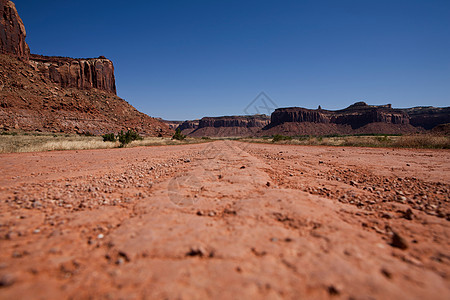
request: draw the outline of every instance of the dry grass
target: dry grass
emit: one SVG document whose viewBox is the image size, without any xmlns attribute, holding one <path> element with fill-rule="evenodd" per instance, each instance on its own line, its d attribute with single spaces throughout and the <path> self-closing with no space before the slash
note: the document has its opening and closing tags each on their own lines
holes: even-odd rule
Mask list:
<svg viewBox="0 0 450 300">
<path fill-rule="evenodd" d="M 76 150 L 91 149 L 112 148 L 117 147 L 120 143 L 104 142 L 101 137 L 91 137 L 75 135 L 69 135 L 35 134 L 31 135 L 25 134 L 19 134 L 17 135 L 0 135 L 0 153 L 23 152 L 33 152 L 59 150 Z"/>
<path fill-rule="evenodd" d="M 450 149 L 450 136 L 437 136 L 425 134 L 421 134 L 419 135 L 391 136 L 349 136 L 327 137 L 316 137 L 312 136 L 308 137 L 295 137 L 290 140 L 282 140 L 275 143 L 277 144 L 308 145 L 337 146 L 371 147 L 386 147 L 409 148 L 425 148 L 446 149 Z M 273 143 L 272 138 L 252 138 L 248 139 L 242 139 L 242 141 L 261 143 Z"/>
<path fill-rule="evenodd" d="M 183 140 L 177 140 L 169 138 L 159 137 L 146 137 L 142 140 L 136 140 L 131 142 L 130 144 L 126 145 L 126 147 L 147 146 L 169 145 L 176 145 L 191 144 L 207 142 L 207 140 L 203 140 L 195 138 L 186 138 Z"/>
<path fill-rule="evenodd" d="M 97 149 L 119 148 L 120 142 L 103 142 L 103 138 L 99 136 L 84 136 L 72 134 L 71 135 L 57 134 L 32 134 L 22 133 L 15 135 L 0 135 L 0 153 L 34 152 L 61 150 L 74 150 Z M 142 140 L 134 141 L 126 145 L 126 147 L 146 146 L 167 145 L 174 145 L 198 143 L 207 142 L 207 141 L 199 139 L 188 138 L 182 141 L 174 140 L 170 138 L 150 137 L 146 137 Z"/>
</svg>

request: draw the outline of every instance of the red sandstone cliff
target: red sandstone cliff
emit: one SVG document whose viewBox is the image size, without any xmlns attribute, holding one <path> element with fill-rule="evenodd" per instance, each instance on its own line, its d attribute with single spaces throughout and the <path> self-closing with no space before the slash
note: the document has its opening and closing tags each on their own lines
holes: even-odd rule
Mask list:
<svg viewBox="0 0 450 300">
<path fill-rule="evenodd" d="M 65 88 L 89 89 L 94 88 L 114 93 L 116 93 L 116 89 L 114 73 L 114 67 L 112 61 L 104 57 L 84 59 L 76 59 L 61 57 L 51 57 L 31 54 L 30 59 L 30 64 L 40 73 L 53 82 Z"/>
<path fill-rule="evenodd" d="M 275 110 L 271 116 L 271 123 L 257 134 L 261 136 L 278 134 L 287 135 L 316 135 L 339 134 L 394 134 L 411 133 L 423 130 L 409 124 L 409 116 L 403 109 L 393 109 L 390 104 L 378 106 L 368 105 L 363 102 L 358 102 L 345 109 L 334 111 L 320 109 L 314 110 L 299 107 L 281 108 Z"/>
<path fill-rule="evenodd" d="M 252 116 L 233 116 L 211 117 L 205 117 L 197 121 L 186 121 L 179 126 L 183 133 L 195 137 L 201 137 L 205 136 L 212 137 L 231 137 L 252 136 L 262 128 L 268 124 L 270 119 L 267 115 L 254 115 Z"/>
<path fill-rule="evenodd" d="M 30 53 L 29 48 L 25 40 L 26 36 L 26 32 L 24 24 L 19 16 L 14 3 L 10 1 L 4 0 L 0 0 L 0 53 L 13 55 L 20 58 L 24 59 L 28 59 L 29 53 Z"/>
<path fill-rule="evenodd" d="M 170 136 L 174 133 L 167 125 L 138 111 L 124 100 L 116 96 L 116 92 L 113 62 L 103 57 L 92 59 L 76 59 L 61 57 L 51 57 L 29 54 L 29 49 L 25 41 L 26 34 L 24 25 L 18 14 L 14 4 L 10 1 L 0 0 L 0 118 L 0 130 L 14 130 L 100 134 L 132 129 L 144 135 L 157 136 Z"/>
</svg>

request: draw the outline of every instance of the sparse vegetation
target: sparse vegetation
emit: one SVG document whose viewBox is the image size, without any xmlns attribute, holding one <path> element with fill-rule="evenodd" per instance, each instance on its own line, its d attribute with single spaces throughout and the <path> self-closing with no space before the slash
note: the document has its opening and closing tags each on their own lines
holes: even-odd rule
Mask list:
<svg viewBox="0 0 450 300">
<path fill-rule="evenodd" d="M 111 142 L 104 143 L 101 137 L 87 137 L 82 135 L 71 134 L 73 135 L 62 134 L 36 133 L 30 134 L 22 134 L 21 133 L 14 135 L 0 135 L 0 153 L 23 152 L 54 151 L 52 150 L 71 150 L 94 149 L 114 148 L 119 144 Z"/>
<path fill-rule="evenodd" d="M 279 134 L 275 135 L 274 135 L 272 139 L 272 142 L 287 141 L 293 140 L 291 139 L 293 138 L 289 136 L 277 135 Z"/>
<path fill-rule="evenodd" d="M 178 128 L 177 128 L 175 133 L 172 138 L 172 139 L 177 140 L 183 140 L 187 137 L 186 136 L 182 134 L 180 129 Z"/>
<path fill-rule="evenodd" d="M 74 150 L 97 149 L 104 149 L 120 147 L 120 143 L 116 138 L 114 134 L 109 134 L 115 138 L 115 141 L 104 141 L 103 136 L 98 136 L 88 137 L 83 135 L 71 134 L 32 133 L 16 133 L 16 135 L 0 135 L 0 153 L 27 152 L 52 151 L 55 150 Z M 210 140 L 205 140 L 197 138 L 187 138 L 181 141 L 172 139 L 169 137 L 146 137 L 141 139 L 133 140 L 126 147 L 147 146 L 178 145 L 185 144 L 191 144 L 208 142 Z"/>
<path fill-rule="evenodd" d="M 120 146 L 118 147 L 123 147 L 127 144 L 131 143 L 133 141 L 138 140 L 142 140 L 143 138 L 136 132 L 132 130 L 128 130 L 128 131 L 124 133 L 122 130 L 118 135 L 118 139 L 120 143 Z"/>
<path fill-rule="evenodd" d="M 115 137 L 114 133 L 108 133 L 110 134 L 106 134 L 102 135 L 102 137 L 104 142 L 114 142 L 116 141 L 116 137 Z"/>
<path fill-rule="evenodd" d="M 356 135 L 349 135 L 345 136 L 341 135 L 315 136 L 285 137 L 281 135 L 275 135 L 271 140 L 267 138 L 260 138 L 240 139 L 243 141 L 254 142 L 258 142 L 262 143 L 271 141 L 273 143 L 303 145 L 339 146 L 368 147 L 385 147 L 408 148 L 422 148 L 445 149 L 450 149 L 450 136 L 439 136 L 428 134 L 403 135 L 381 135 L 377 134 L 369 135 L 364 135 L 358 134 Z"/>
<path fill-rule="evenodd" d="M 12 132 L 5 131 L 1 132 L 1 135 L 8 135 L 15 136 L 19 133 L 15 132 Z"/>
</svg>

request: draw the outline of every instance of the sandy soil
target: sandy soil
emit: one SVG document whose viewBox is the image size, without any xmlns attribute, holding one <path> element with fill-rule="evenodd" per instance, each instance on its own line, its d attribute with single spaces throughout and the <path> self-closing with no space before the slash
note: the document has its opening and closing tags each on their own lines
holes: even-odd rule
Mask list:
<svg viewBox="0 0 450 300">
<path fill-rule="evenodd" d="M 449 230 L 450 152 L 439 150 L 407 150 L 250 144 L 228 141 L 218 141 L 207 144 L 120 149 L 11 154 L 0 154 L 0 299 L 59 299 L 66 298 L 127 299 L 146 298 L 169 299 L 328 299 L 450 299 L 450 247 Z"/>
</svg>

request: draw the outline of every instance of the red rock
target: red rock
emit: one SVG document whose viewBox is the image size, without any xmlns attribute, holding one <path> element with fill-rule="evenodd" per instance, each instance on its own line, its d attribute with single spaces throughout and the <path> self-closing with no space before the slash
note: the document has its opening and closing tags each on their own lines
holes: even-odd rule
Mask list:
<svg viewBox="0 0 450 300">
<path fill-rule="evenodd" d="M 37 70 L 47 78 L 53 82 L 63 87 L 83 89 L 89 89 L 94 88 L 111 92 L 116 93 L 116 89 L 114 73 L 114 67 L 112 61 L 102 56 L 98 58 L 79 59 L 75 59 L 63 57 L 51 57 L 32 54 L 30 57 L 30 64 Z"/>
<path fill-rule="evenodd" d="M 29 53 L 30 53 L 29 48 L 25 40 L 26 36 L 26 32 L 25 27 L 16 9 L 15 5 L 12 1 L 0 0 L 0 53 L 7 54 L 12 54 L 20 58 L 24 59 L 28 59 Z"/>
</svg>

